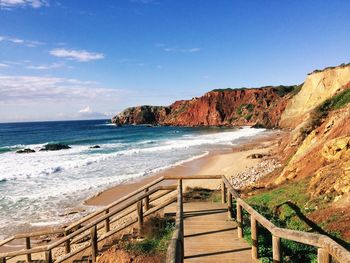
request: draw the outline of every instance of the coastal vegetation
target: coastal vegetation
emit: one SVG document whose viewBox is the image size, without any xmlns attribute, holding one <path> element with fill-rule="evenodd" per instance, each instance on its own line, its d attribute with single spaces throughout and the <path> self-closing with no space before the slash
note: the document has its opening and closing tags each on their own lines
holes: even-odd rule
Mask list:
<svg viewBox="0 0 350 263">
<path fill-rule="evenodd" d="M 346 89 L 332 97 L 326 100 L 320 105 L 313 110 L 310 115 L 310 119 L 308 123 L 305 127 L 302 128 L 301 132 L 304 136 L 304 137 L 309 134 L 315 129 L 321 125 L 326 117 L 328 116 L 331 111 L 338 110 L 344 107 L 349 103 L 350 103 L 350 89 Z"/>
<path fill-rule="evenodd" d="M 347 220 L 344 214 L 331 215 L 327 210 L 332 204 L 333 199 L 326 195 L 322 195 L 312 199 L 308 191 L 310 180 L 311 179 L 307 178 L 302 180 L 294 182 L 289 182 L 275 188 L 258 191 L 251 197 L 246 200 L 254 209 L 278 227 L 307 232 L 314 232 L 326 235 L 332 238 L 345 247 L 349 249 L 350 245 L 345 238 L 340 232 L 327 229 L 333 224 L 338 221 Z M 287 240 L 282 240 L 283 262 L 317 262 L 317 252 L 314 247 Z M 258 249 L 262 262 L 272 262 L 272 250 L 271 246 L 272 238 L 270 233 L 263 226 L 259 225 L 259 232 Z M 248 214 L 244 213 L 244 238 L 251 244 L 250 222 Z M 324 215 L 319 217 L 318 221 L 312 219 L 317 215 Z"/>
<path fill-rule="evenodd" d="M 145 222 L 144 228 L 140 239 L 128 240 L 120 245 L 127 251 L 133 253 L 142 255 L 145 254 L 165 254 L 168 246 L 169 241 L 175 228 L 175 223 L 173 218 L 162 218 L 157 216 L 151 218 Z"/>
</svg>

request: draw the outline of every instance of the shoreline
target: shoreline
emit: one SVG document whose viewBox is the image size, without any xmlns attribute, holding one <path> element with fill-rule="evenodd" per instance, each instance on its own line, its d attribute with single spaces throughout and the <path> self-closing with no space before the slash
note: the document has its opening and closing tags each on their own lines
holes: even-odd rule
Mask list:
<svg viewBox="0 0 350 263">
<path fill-rule="evenodd" d="M 279 130 L 268 130 L 254 138 L 243 138 L 238 145 L 229 146 L 225 146 L 218 150 L 212 151 L 207 155 L 163 170 L 151 175 L 135 179 L 131 181 L 116 185 L 106 189 L 93 196 L 86 199 L 83 204 L 87 206 L 105 206 L 114 201 L 124 196 L 133 191 L 137 190 L 139 187 L 157 179 L 162 176 L 178 174 L 185 175 L 216 174 L 222 174 L 229 178 L 249 168 L 256 166 L 263 159 L 250 159 L 246 158 L 249 154 L 257 153 L 268 154 L 272 149 L 276 142 L 286 132 Z M 189 180 L 184 182 L 184 187 L 203 187 L 213 189 L 217 189 L 219 186 L 215 179 L 210 182 L 204 179 L 202 180 Z"/>
<path fill-rule="evenodd" d="M 69 211 L 77 211 L 85 207 L 90 209 L 96 210 L 111 203 L 136 190 L 142 186 L 162 176 L 171 175 L 193 175 L 216 174 L 225 175 L 229 180 L 247 169 L 255 167 L 266 158 L 256 159 L 247 158 L 248 155 L 257 153 L 266 154 L 271 153 L 277 143 L 285 132 L 280 130 L 267 130 L 255 137 L 249 137 L 240 139 L 238 143 L 232 146 L 224 145 L 219 149 L 210 151 L 207 155 L 166 169 L 140 178 L 136 178 L 121 184 L 115 185 L 85 199 L 80 205 L 71 207 Z M 197 180 L 184 180 L 183 185 L 184 189 L 191 187 L 199 187 L 213 189 L 218 189 L 221 183 L 217 180 L 195 179 Z M 20 231 L 16 234 L 37 231 L 54 229 L 68 225 L 83 217 L 82 216 L 75 220 L 69 220 L 63 224 L 51 226 L 43 226 L 31 227 L 25 231 Z M 0 248 L 1 252 L 12 250 L 18 246 L 18 245 Z M 23 246 L 22 242 L 17 244 Z M 273 155 L 269 157 L 267 158 L 273 158 Z"/>
</svg>

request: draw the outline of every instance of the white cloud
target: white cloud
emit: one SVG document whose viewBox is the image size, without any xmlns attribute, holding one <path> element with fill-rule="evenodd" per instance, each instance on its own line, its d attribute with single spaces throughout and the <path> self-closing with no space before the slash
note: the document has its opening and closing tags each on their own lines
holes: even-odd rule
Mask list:
<svg viewBox="0 0 350 263">
<path fill-rule="evenodd" d="M 0 0 L 0 8 L 7 9 L 11 9 L 17 7 L 26 7 L 39 8 L 43 6 L 47 6 L 49 5 L 47 1 L 45 0 Z"/>
<path fill-rule="evenodd" d="M 19 38 L 16 37 L 0 36 L 0 41 L 4 41 L 11 42 L 11 43 L 24 45 L 28 47 L 36 47 L 40 45 L 45 45 L 46 43 L 39 41 L 26 40 Z M 1 2 L 3 0 L 0 0 L 0 4 Z"/>
<path fill-rule="evenodd" d="M 79 113 L 92 113 L 92 108 L 91 110 L 90 106 L 88 106 L 79 110 Z"/>
<path fill-rule="evenodd" d="M 96 81 L 83 81 L 78 79 L 74 79 L 54 77 L 47 76 L 43 77 L 33 76 L 20 76 L 0 75 L 0 122 L 17 121 L 50 120 L 75 119 L 89 119 L 108 118 L 112 116 L 111 112 L 116 112 L 119 108 L 124 98 L 130 98 L 131 91 L 127 90 L 115 89 L 101 87 Z"/>
<path fill-rule="evenodd" d="M 186 48 L 188 49 L 178 48 L 169 47 L 167 48 L 162 49 L 167 52 L 175 52 L 190 53 L 199 52 L 201 49 L 197 47 L 193 48 Z"/>
<path fill-rule="evenodd" d="M 45 70 L 61 68 L 65 66 L 63 63 L 53 63 L 51 64 L 34 65 L 30 65 L 25 68 L 31 69 L 40 70 Z"/>
<path fill-rule="evenodd" d="M 71 79 L 52 77 L 21 76 L 0 76 L 0 102 L 18 102 L 49 101 L 53 102 L 64 101 L 87 101 L 96 99 L 103 100 L 113 100 L 118 97 L 120 90 L 96 87 L 97 82 L 91 81 L 83 81 L 75 79 Z"/>
<path fill-rule="evenodd" d="M 81 62 L 87 62 L 93 60 L 103 59 L 104 58 L 104 54 L 100 53 L 89 52 L 85 50 L 73 50 L 61 48 L 57 48 L 59 49 L 54 49 L 50 51 L 50 54 L 54 56 L 64 58 Z"/>
<path fill-rule="evenodd" d="M 6 68 L 10 66 L 4 63 L 0 63 L 0 68 Z"/>
</svg>

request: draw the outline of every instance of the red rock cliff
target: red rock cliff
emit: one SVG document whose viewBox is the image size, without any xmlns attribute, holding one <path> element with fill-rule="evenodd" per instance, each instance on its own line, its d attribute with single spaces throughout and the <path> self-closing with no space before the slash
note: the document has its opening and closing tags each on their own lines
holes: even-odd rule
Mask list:
<svg viewBox="0 0 350 263">
<path fill-rule="evenodd" d="M 277 87 L 249 88 L 250 89 L 234 89 L 214 90 L 207 93 L 201 97 L 188 100 L 177 101 L 167 107 L 149 106 L 143 106 L 128 108 L 113 118 L 112 122 L 118 124 L 152 124 L 182 126 L 224 126 L 247 125 L 259 125 L 271 128 L 278 126 L 281 115 L 285 108 L 288 100 L 293 92 L 298 86 L 279 86 Z"/>
</svg>

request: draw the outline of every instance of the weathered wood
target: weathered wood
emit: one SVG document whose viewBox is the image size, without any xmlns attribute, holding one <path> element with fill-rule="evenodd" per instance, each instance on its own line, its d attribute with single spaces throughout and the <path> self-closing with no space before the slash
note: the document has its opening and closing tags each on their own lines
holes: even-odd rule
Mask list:
<svg viewBox="0 0 350 263">
<path fill-rule="evenodd" d="M 91 246 L 92 258 L 92 262 L 95 263 L 97 258 L 98 252 L 97 234 L 97 230 L 96 225 L 92 227 L 90 231 L 91 239 Z"/>
<path fill-rule="evenodd" d="M 71 252 L 70 240 L 68 240 L 70 239 L 66 240 L 65 245 L 65 253 L 67 254 Z M 64 237 L 65 236 L 69 235 L 69 231 L 65 231 L 64 233 Z"/>
<path fill-rule="evenodd" d="M 224 181 L 221 181 L 221 199 L 222 203 L 226 203 L 226 189 Z"/>
<path fill-rule="evenodd" d="M 149 210 L 149 206 L 150 200 L 149 195 L 147 195 L 144 200 L 144 207 L 145 211 Z M 148 193 L 149 189 L 150 188 L 146 188 L 145 191 L 146 195 Z"/>
<path fill-rule="evenodd" d="M 242 207 L 237 201 L 236 210 L 237 210 L 236 213 L 237 219 L 236 217 L 237 225 L 237 230 L 238 238 L 243 238 L 243 218 L 242 211 Z"/>
<path fill-rule="evenodd" d="M 138 230 L 139 234 L 141 234 L 143 227 L 143 221 L 144 223 L 143 214 L 143 207 L 142 200 L 140 200 L 137 204 L 137 209 L 138 225 Z"/>
<path fill-rule="evenodd" d="M 233 210 L 232 210 L 233 208 L 232 195 L 230 191 L 227 191 L 227 197 L 228 213 L 228 218 L 231 219 L 233 218 Z"/>
<path fill-rule="evenodd" d="M 45 250 L 45 263 L 53 263 L 52 256 L 52 251 L 51 250 L 47 250 L 46 252 Z"/>
<path fill-rule="evenodd" d="M 51 229 L 49 230 L 45 230 L 33 232 L 18 234 L 14 235 L 11 240 L 18 239 L 29 237 L 35 237 L 45 235 L 60 234 L 64 233 L 64 229 Z M 2 246 L 2 243 L 0 243 L 0 246 Z"/>
<path fill-rule="evenodd" d="M 182 179 L 178 180 L 178 202 L 179 216 L 178 214 L 179 220 L 179 225 L 180 231 L 178 243 L 178 246 L 180 250 L 179 255 L 180 253 L 180 261 L 178 262 L 182 263 L 184 258 L 184 232 L 183 213 L 183 194 Z"/>
<path fill-rule="evenodd" d="M 253 215 L 256 220 L 262 225 L 266 228 L 267 228 L 272 234 L 275 228 L 276 228 L 273 223 L 272 223 L 256 211 L 248 204 L 243 200 L 240 198 L 236 198 L 237 203 L 242 207 L 251 215 Z"/>
<path fill-rule="evenodd" d="M 331 258 L 329 254 L 326 250 L 322 248 L 318 248 L 317 257 L 317 262 L 320 263 L 329 263 L 331 260 Z M 350 259 L 349 257 L 349 261 L 350 263 Z"/>
<path fill-rule="evenodd" d="M 222 179 L 223 175 L 181 175 L 183 176 L 175 175 L 166 175 L 165 174 L 164 179 L 169 180 L 180 180 L 180 179 L 184 180 L 188 180 L 205 179 Z"/>
<path fill-rule="evenodd" d="M 26 247 L 27 250 L 31 249 L 31 244 L 30 237 L 26 237 L 25 239 Z M 31 262 L 32 258 L 31 260 L 31 253 L 28 253 L 26 256 L 27 262 Z"/>
<path fill-rule="evenodd" d="M 105 225 L 105 233 L 109 232 L 110 230 L 110 219 L 108 216 L 105 220 L 104 227 Z M 105 214 L 109 214 L 109 209 L 106 209 L 105 212 Z"/>
<path fill-rule="evenodd" d="M 233 187 L 225 176 L 222 176 L 222 179 L 226 186 L 229 192 L 233 193 L 232 194 L 235 198 L 239 198 L 240 196 L 239 194 Z"/>
<path fill-rule="evenodd" d="M 106 208 L 99 211 L 93 213 L 73 223 L 66 228 L 66 230 L 68 230 L 80 225 L 88 221 L 94 217 L 101 214 L 105 212 L 105 209 L 110 209 L 136 196 L 142 192 L 147 188 L 149 188 L 163 181 L 164 179 L 163 175 L 162 177 L 161 177 L 142 187 L 119 199 L 113 202 L 106 207 Z"/>
<path fill-rule="evenodd" d="M 274 263 L 278 263 L 281 262 L 281 255 L 280 242 L 280 238 L 273 235 L 272 237 L 272 241 L 273 257 L 273 261 Z"/>
<path fill-rule="evenodd" d="M 251 249 L 252 254 L 252 258 L 255 260 L 259 259 L 258 258 L 258 234 L 257 223 L 256 219 L 252 216 L 251 217 L 251 231 L 252 247 L 252 251 Z"/>
</svg>

